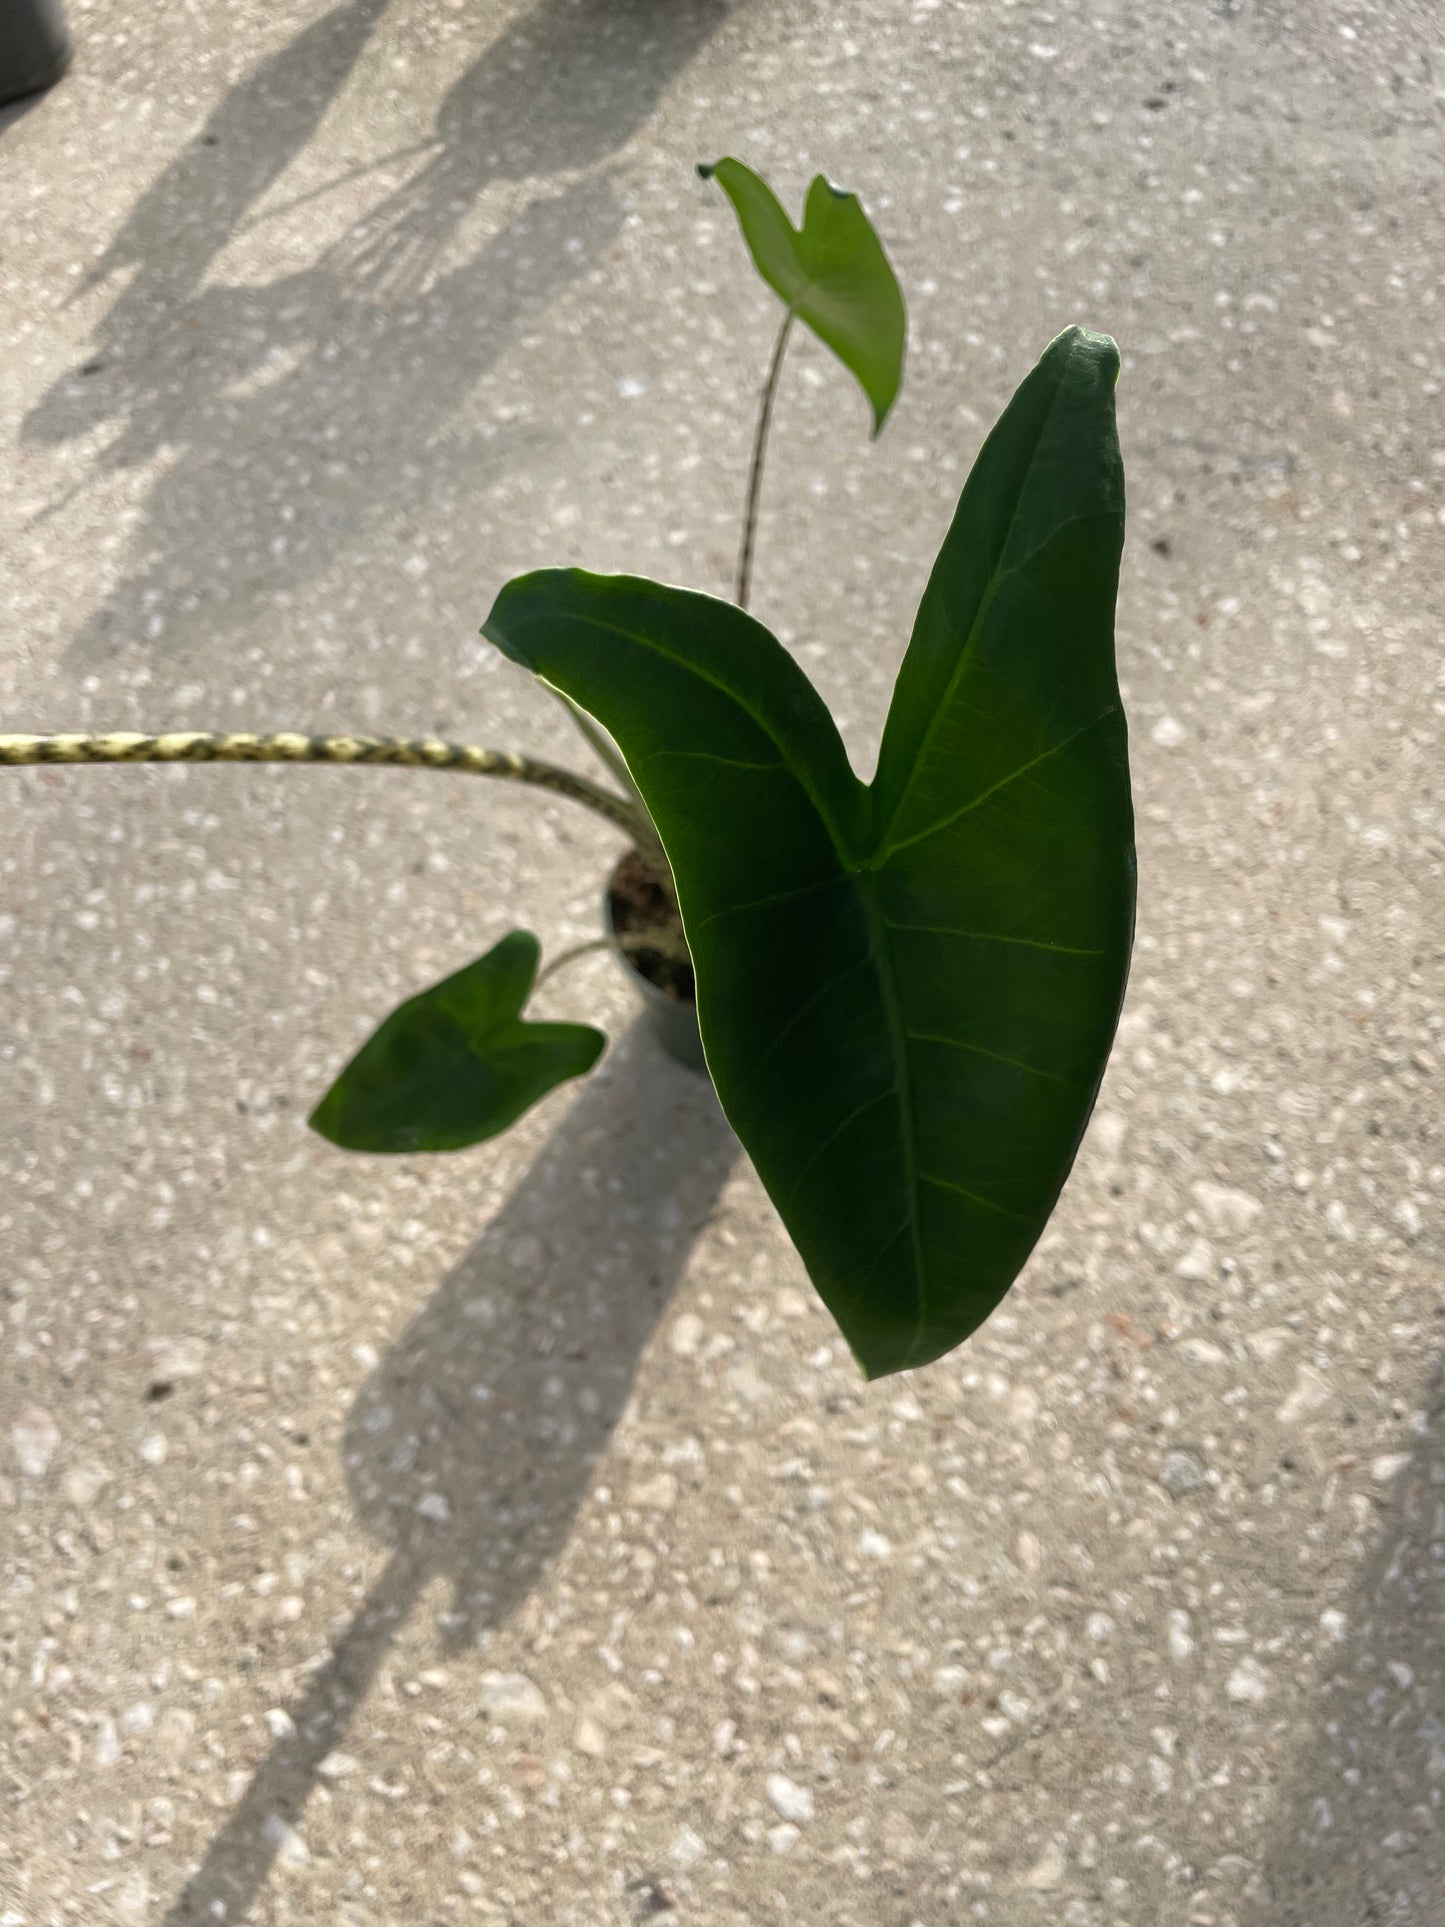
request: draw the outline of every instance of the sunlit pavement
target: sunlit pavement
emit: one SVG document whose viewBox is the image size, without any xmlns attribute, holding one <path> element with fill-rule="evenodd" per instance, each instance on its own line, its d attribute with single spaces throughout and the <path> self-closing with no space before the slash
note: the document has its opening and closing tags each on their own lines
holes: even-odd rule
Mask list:
<svg viewBox="0 0 1445 1927">
<path fill-rule="evenodd" d="M 867 769 L 916 600 L 981 435 L 1050 336 L 1074 320 L 1117 335 L 1131 516 L 1119 624 L 1140 829 L 1140 926 L 1129 1005 L 1095 1122 L 1058 1214 L 1006 1308 L 960 1353 L 920 1373 L 864 1386 L 700 1081 L 658 1055 L 605 955 L 549 983 L 547 1008 L 599 1020 L 619 1042 L 591 1084 L 559 1092 L 504 1141 L 455 1159 L 351 1160 L 305 1132 L 308 1105 L 389 1006 L 521 924 L 554 952 L 593 934 L 613 842 L 567 803 L 440 775 L 233 769 L 10 772 L 0 783 L 0 1705 L 0 1919 L 50 1921 L 757 1927 L 1352 1927 L 1445 1919 L 1445 1452 L 1440 1437 L 1445 631 L 1445 34 L 1434 6 L 892 0 L 591 0 L 71 5 L 77 64 L 52 94 L 0 116 L 0 728 L 284 727 L 425 732 L 585 759 L 563 716 L 475 637 L 501 582 L 545 562 L 640 570 L 726 594 L 772 310 L 698 161 L 737 152 L 797 204 L 817 169 L 862 193 L 911 302 L 906 388 L 878 444 L 849 379 L 804 339 L 784 371 L 753 602 L 816 679 Z"/>
</svg>

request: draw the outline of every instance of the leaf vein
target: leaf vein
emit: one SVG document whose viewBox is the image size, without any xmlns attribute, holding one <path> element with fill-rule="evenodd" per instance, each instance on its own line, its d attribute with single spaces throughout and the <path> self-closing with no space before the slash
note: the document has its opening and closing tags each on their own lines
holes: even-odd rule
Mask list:
<svg viewBox="0 0 1445 1927">
<path fill-rule="evenodd" d="M 743 912 L 802 898 L 826 888 L 830 888 L 849 879 L 845 873 L 820 879 L 812 883 L 728 906 L 712 913 L 695 926 L 689 936 L 692 941 L 705 929 L 717 921 Z"/>
<path fill-rule="evenodd" d="M 706 751 L 693 749 L 662 749 L 643 759 L 638 767 L 645 767 L 663 760 L 702 761 L 740 770 L 763 771 L 782 770 L 791 776 L 793 772 L 781 757 L 768 761 L 754 761 L 729 757 Z"/>
<path fill-rule="evenodd" d="M 743 1090 L 749 1088 L 755 1078 L 770 1060 L 778 1047 L 819 1003 L 842 983 L 871 966 L 875 960 L 870 954 L 840 973 L 825 980 L 818 988 L 767 1043 L 744 1080 Z"/>
<path fill-rule="evenodd" d="M 818 788 L 817 773 L 808 769 L 801 757 L 790 759 L 776 731 L 746 697 L 724 679 L 709 673 L 696 662 L 669 649 L 656 637 L 592 613 L 578 618 L 584 624 L 622 638 L 625 642 L 649 651 L 722 694 L 730 702 L 736 705 L 779 750 L 784 764 L 814 806 L 845 868 L 850 862 L 847 842 Z M 830 715 L 828 718 L 845 775 L 857 786 L 847 767 L 847 757 Z"/>
<path fill-rule="evenodd" d="M 884 922 L 869 882 L 859 875 L 857 882 L 868 920 L 870 949 L 875 955 L 884 1009 L 897 1069 L 895 1090 L 898 1097 L 914 1271 L 918 1301 L 918 1330 L 920 1335 L 926 1324 L 927 1270 L 924 1260 L 918 1202 L 919 1173 L 910 1061 Z"/>
<path fill-rule="evenodd" d="M 790 1207 L 805 1176 L 848 1128 L 860 1118 L 883 1103 L 890 1101 L 897 1093 L 896 1086 L 891 1086 L 886 1090 L 876 1094 L 859 1105 L 833 1128 L 816 1147 L 796 1175 L 788 1193 L 786 1208 Z"/>
<path fill-rule="evenodd" d="M 1000 779 L 966 803 L 929 826 L 889 846 L 877 853 L 871 861 L 873 866 L 879 867 L 901 851 L 931 838 L 983 805 L 1026 775 L 1065 752 L 1084 735 L 1119 712 L 1111 707 Z"/>
<path fill-rule="evenodd" d="M 1018 1212 L 951 1180 L 929 1172 L 921 1172 L 920 1181 L 950 1192 L 997 1214 L 1020 1222 L 1032 1224 L 1034 1220 L 1030 1214 Z"/>
<path fill-rule="evenodd" d="M 895 800 L 885 832 L 891 831 L 905 803 L 913 777 L 924 762 L 935 734 L 956 692 L 971 666 L 974 651 L 1000 584 L 1013 569 L 1004 570 L 1002 564 L 1018 523 L 1034 466 L 1058 404 L 1061 389 L 1056 387 L 1050 399 L 1025 467 L 1024 480 L 1018 491 L 984 591 L 975 610 L 942 698 L 935 707 L 913 760 L 910 774 Z"/>
<path fill-rule="evenodd" d="M 888 928 L 904 934 L 918 934 L 985 942 L 990 942 L 1033 949 L 1053 954 L 1091 958 L 1103 957 L 1110 954 L 1103 949 L 1074 947 L 1052 943 L 1039 939 L 1003 933 L 903 923 L 887 918 L 883 919 Z"/>
<path fill-rule="evenodd" d="M 933 1034 L 910 1031 L 905 1034 L 911 1042 L 937 1045 L 985 1058 L 1017 1069 L 1030 1075 L 1070 1088 L 1078 1088 L 1078 1081 L 1061 1074 L 1047 1070 L 1014 1057 L 964 1040 Z"/>
</svg>

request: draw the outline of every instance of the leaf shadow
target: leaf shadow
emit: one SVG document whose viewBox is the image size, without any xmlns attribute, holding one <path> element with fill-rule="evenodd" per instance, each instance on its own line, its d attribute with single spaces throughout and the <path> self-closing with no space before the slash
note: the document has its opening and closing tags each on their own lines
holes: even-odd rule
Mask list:
<svg viewBox="0 0 1445 1927">
<path fill-rule="evenodd" d="M 144 194 L 82 287 L 120 283 L 84 358 L 54 383 L 23 421 L 24 442 L 52 446 L 108 430 L 89 479 L 166 460 L 142 501 L 128 572 L 87 619 L 67 650 L 71 667 L 90 666 L 129 646 L 163 655 L 198 646 L 253 620 L 396 525 L 433 511 L 460 516 L 527 443 L 467 418 L 462 401 L 516 338 L 607 254 L 625 219 L 612 185 L 617 156 L 730 11 L 729 0 L 541 0 L 480 51 L 443 99 L 428 138 L 349 172 L 415 170 L 338 233 L 323 203 L 295 233 L 295 250 L 314 249 L 310 263 L 261 283 L 210 278 L 223 251 L 241 229 L 286 215 L 257 205 L 304 152 L 367 48 L 388 0 L 344 0 L 242 80 Z M 470 257 L 456 264 L 457 236 L 481 195 L 498 182 L 522 188 L 524 198 Z"/>
<path fill-rule="evenodd" d="M 375 1585 L 289 1715 L 294 1729 L 276 1742 L 166 1917 L 166 1927 L 244 1919 L 301 1815 L 323 1759 L 337 1749 L 385 1654 L 424 1588 L 441 1575 L 454 1586 L 446 1639 L 453 1650 L 469 1646 L 505 1622 L 543 1578 L 561 1550 L 631 1391 L 637 1365 L 739 1153 L 708 1081 L 668 1060 L 639 1023 L 615 1046 L 484 1234 L 393 1345 L 361 1388 L 345 1429 L 346 1473 L 359 1518 L 393 1550 Z"/>
</svg>

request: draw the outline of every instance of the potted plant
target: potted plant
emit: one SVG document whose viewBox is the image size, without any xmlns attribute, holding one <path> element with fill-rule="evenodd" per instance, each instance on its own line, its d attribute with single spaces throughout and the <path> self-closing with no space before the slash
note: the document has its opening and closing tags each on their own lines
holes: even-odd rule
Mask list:
<svg viewBox="0 0 1445 1927">
<path fill-rule="evenodd" d="M 1087 1123 L 1116 1027 L 1132 943 L 1135 880 L 1126 732 L 1114 665 L 1113 623 L 1125 506 L 1113 406 L 1119 356 L 1111 340 L 1073 327 L 1050 344 L 984 443 L 930 577 L 896 684 L 872 783 L 855 778 L 830 714 L 798 665 L 746 608 L 771 407 L 792 325 L 807 325 L 858 379 L 880 430 L 901 382 L 906 317 L 894 274 L 856 197 L 815 178 L 797 229 L 761 178 L 730 158 L 702 170 L 729 195 L 754 262 L 785 305 L 754 439 L 735 603 L 637 578 L 542 570 L 506 585 L 482 628 L 494 645 L 562 698 L 613 780 L 610 785 L 518 755 L 423 740 L 230 734 L 0 736 L 0 763 L 243 760 L 387 764 L 464 771 L 544 786 L 602 814 L 628 841 L 607 890 L 606 933 L 658 1013 L 673 1051 L 704 1066 L 822 1297 L 869 1377 L 927 1363 L 966 1338 L 1007 1292 L 1049 1217 Z M 496 1135 L 557 1084 L 590 1070 L 605 1042 L 592 1026 L 526 1018 L 540 955 L 535 937 L 513 930 L 473 963 L 401 1005 L 355 1055 L 317 1106 L 310 1123 L 339 1146 L 379 1153 L 458 1149 Z"/>
</svg>

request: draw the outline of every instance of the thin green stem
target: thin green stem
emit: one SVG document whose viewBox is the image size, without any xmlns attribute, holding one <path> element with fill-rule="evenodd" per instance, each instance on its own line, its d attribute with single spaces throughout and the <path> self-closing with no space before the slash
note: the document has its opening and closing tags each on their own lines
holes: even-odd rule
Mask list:
<svg viewBox="0 0 1445 1927">
<path fill-rule="evenodd" d="M 564 706 L 578 731 L 599 759 L 623 788 L 625 793 L 640 800 L 640 795 L 620 754 L 605 732 L 585 710 L 563 691 L 544 685 Z"/>
<path fill-rule="evenodd" d="M 773 407 L 782 364 L 794 317 L 793 310 L 789 308 L 780 327 L 763 391 L 753 449 L 745 511 L 735 597 L 738 606 L 744 610 L 748 607 L 764 460 Z"/>
<path fill-rule="evenodd" d="M 556 973 L 575 960 L 603 949 L 619 948 L 628 956 L 650 951 L 675 963 L 690 964 L 691 956 L 681 935 L 665 926 L 658 926 L 652 929 L 615 934 L 586 941 L 561 952 L 543 968 L 536 979 L 536 987 L 540 988 Z"/>
<path fill-rule="evenodd" d="M 554 975 L 575 960 L 603 949 L 610 948 L 613 940 L 608 937 L 599 937 L 576 945 L 560 953 L 546 964 L 538 974 L 534 988 L 539 989 Z"/>
<path fill-rule="evenodd" d="M 638 835 L 639 847 L 643 848 L 651 865 L 675 898 L 669 862 L 652 818 L 620 752 L 610 737 L 587 711 L 560 690 L 544 684 L 566 709 L 584 740 L 620 784 L 626 797 L 633 802 L 640 822 L 647 827 Z"/>
</svg>

